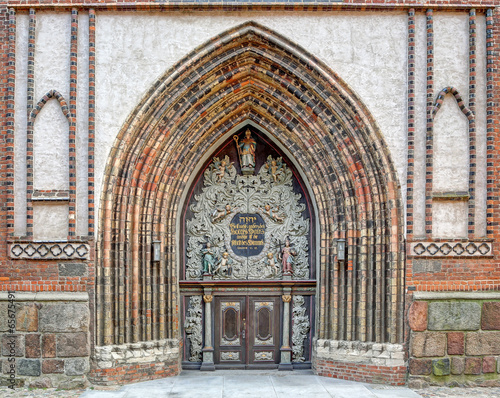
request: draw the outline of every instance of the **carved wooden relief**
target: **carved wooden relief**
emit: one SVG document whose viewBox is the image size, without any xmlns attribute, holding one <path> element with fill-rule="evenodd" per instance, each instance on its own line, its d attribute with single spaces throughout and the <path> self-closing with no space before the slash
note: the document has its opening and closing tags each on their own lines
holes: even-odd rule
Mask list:
<svg viewBox="0 0 500 398">
<path fill-rule="evenodd" d="M 185 280 L 195 280 L 208 276 L 216 280 L 251 280 L 291 278 L 292 279 L 310 279 L 309 241 L 310 237 L 310 223 L 304 202 L 303 194 L 297 191 L 296 177 L 281 156 L 261 144 L 257 145 L 251 132 L 247 130 L 242 139 L 234 139 L 238 155 L 214 156 L 202 176 L 202 183 L 198 184 L 198 192 L 191 201 L 185 229 L 186 253 Z M 260 162 L 255 160 L 256 154 L 265 159 Z"/>
</svg>

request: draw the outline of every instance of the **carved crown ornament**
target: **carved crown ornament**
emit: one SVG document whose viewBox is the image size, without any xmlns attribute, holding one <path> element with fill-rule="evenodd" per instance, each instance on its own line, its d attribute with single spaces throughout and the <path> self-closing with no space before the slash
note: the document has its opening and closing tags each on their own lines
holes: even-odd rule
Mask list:
<svg viewBox="0 0 500 398">
<path fill-rule="evenodd" d="M 232 159 L 227 155 L 213 158 L 203 175 L 203 181 L 200 194 L 195 194 L 190 207 L 191 215 L 186 222 L 186 264 L 185 279 L 190 280 L 206 279 L 223 280 L 309 279 L 309 219 L 304 216 L 306 207 L 302 200 L 302 194 L 294 191 L 293 174 L 281 157 L 273 157 L 269 155 L 263 165 L 257 171 L 255 164 L 256 143 L 248 129 L 243 138 L 233 137 L 238 150 L 238 159 Z M 241 175 L 236 171 L 235 160 L 240 162 Z"/>
</svg>

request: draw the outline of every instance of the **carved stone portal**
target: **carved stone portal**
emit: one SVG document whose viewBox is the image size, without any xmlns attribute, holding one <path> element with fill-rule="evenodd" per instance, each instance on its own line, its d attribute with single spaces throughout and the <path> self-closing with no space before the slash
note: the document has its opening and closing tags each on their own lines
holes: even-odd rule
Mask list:
<svg viewBox="0 0 500 398">
<path fill-rule="evenodd" d="M 239 175 L 231 159 L 227 155 L 222 159 L 215 157 L 204 173 L 202 192 L 195 196 L 190 208 L 192 215 L 186 222 L 187 259 L 185 278 L 189 280 L 201 279 L 208 272 L 207 259 L 207 246 L 213 253 L 214 260 L 212 276 L 216 280 L 225 280 L 229 279 L 242 280 L 281 279 L 285 275 L 294 279 L 309 279 L 309 219 L 304 217 L 306 206 L 301 201 L 302 195 L 294 191 L 293 174 L 281 158 L 274 158 L 270 155 L 256 174 Z"/>
</svg>

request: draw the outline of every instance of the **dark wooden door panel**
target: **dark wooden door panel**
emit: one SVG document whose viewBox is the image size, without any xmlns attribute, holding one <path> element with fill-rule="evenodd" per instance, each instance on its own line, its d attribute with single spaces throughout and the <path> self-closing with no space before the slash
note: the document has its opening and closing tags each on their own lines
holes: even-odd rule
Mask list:
<svg viewBox="0 0 500 398">
<path fill-rule="evenodd" d="M 246 346 L 246 297 L 215 297 L 215 320 L 214 327 L 215 335 L 214 357 L 215 363 L 231 366 L 246 364 L 247 357 Z"/>
<path fill-rule="evenodd" d="M 257 367 L 273 367 L 279 363 L 280 327 L 280 306 L 281 302 L 279 297 L 231 296 L 227 297 L 215 296 L 214 330 L 215 334 L 214 345 L 214 362 L 221 367 L 240 367 L 244 366 Z"/>
<path fill-rule="evenodd" d="M 280 297 L 249 297 L 249 341 L 248 364 L 253 365 L 267 365 L 279 363 L 280 325 Z"/>
</svg>

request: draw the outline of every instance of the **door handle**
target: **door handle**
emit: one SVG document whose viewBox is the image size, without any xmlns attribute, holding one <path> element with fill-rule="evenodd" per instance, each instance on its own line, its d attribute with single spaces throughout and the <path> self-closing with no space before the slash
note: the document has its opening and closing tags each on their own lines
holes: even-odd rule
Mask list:
<svg viewBox="0 0 500 398">
<path fill-rule="evenodd" d="M 243 326 L 241 334 L 242 334 L 242 335 L 243 340 L 246 336 L 246 320 L 247 319 L 243 318 Z"/>
</svg>

